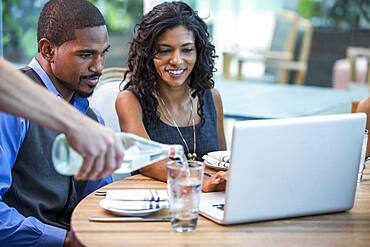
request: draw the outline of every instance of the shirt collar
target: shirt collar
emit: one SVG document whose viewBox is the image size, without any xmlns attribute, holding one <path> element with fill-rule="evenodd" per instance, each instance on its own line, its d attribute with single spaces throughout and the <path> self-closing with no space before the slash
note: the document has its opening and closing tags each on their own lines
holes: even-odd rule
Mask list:
<svg viewBox="0 0 370 247">
<path fill-rule="evenodd" d="M 47 88 L 47 89 L 60 98 L 63 98 L 56 88 L 47 74 L 43 69 L 36 59 L 37 58 L 33 58 L 29 64 L 27 65 L 31 68 L 36 72 L 41 79 L 44 84 Z M 83 98 L 76 94 L 75 93 L 71 101 L 72 105 L 82 113 L 86 113 L 89 106 L 89 101 L 85 98 Z"/>
</svg>

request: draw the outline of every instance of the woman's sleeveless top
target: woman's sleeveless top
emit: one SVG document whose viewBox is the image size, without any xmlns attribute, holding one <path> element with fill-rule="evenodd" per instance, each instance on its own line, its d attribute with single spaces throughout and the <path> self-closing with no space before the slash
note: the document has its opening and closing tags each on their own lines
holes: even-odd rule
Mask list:
<svg viewBox="0 0 370 247">
<path fill-rule="evenodd" d="M 197 160 L 202 160 L 202 156 L 210 152 L 219 150 L 217 134 L 217 115 L 212 95 L 211 90 L 206 90 L 203 96 L 203 111 L 204 123 L 199 123 L 195 125 L 196 147 Z M 187 155 L 188 151 L 176 127 L 171 126 L 159 120 L 157 124 L 148 123 L 143 115 L 144 125 L 148 134 L 151 139 L 164 144 L 180 144 L 184 147 L 184 151 Z M 190 153 L 194 153 L 193 126 L 180 127 L 179 128 L 188 146 Z M 138 95 L 132 88 L 127 89 L 132 92 L 138 99 L 142 108 L 146 107 L 142 103 L 142 101 Z"/>
</svg>

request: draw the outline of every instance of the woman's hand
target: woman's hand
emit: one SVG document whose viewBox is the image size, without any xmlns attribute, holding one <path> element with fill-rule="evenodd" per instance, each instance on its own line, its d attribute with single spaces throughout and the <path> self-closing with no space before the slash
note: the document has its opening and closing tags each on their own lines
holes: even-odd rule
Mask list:
<svg viewBox="0 0 370 247">
<path fill-rule="evenodd" d="M 219 191 L 223 191 L 225 190 L 228 173 L 229 172 L 218 171 L 220 172 L 218 172 L 210 177 L 205 175 L 204 178 L 202 189 L 203 192 L 210 192 Z"/>
</svg>

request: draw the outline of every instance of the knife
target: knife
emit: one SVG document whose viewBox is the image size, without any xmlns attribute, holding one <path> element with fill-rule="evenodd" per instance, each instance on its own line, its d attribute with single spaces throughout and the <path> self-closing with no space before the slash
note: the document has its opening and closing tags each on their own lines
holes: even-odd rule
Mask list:
<svg viewBox="0 0 370 247">
<path fill-rule="evenodd" d="M 89 221 L 98 222 L 168 222 L 172 219 L 169 217 L 150 218 L 138 217 L 91 217 L 90 216 Z"/>
<path fill-rule="evenodd" d="M 94 195 L 97 196 L 106 196 L 107 192 L 105 191 L 101 191 L 97 190 L 99 191 L 95 191 Z"/>
</svg>

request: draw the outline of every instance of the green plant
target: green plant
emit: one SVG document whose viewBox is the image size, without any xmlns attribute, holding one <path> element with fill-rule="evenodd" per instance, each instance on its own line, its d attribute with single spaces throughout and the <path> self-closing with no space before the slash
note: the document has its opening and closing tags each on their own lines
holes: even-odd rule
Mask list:
<svg viewBox="0 0 370 247">
<path fill-rule="evenodd" d="M 3 21 L 3 38 L 4 56 L 14 63 L 26 63 L 28 59 L 37 53 L 37 24 L 38 16 L 43 6 L 48 0 L 39 0 L 35 1 L 25 0 L 7 0 L 2 1 Z M 117 33 L 123 35 L 131 35 L 133 27 L 138 21 L 143 12 L 143 0 L 112 0 L 108 1 L 104 0 L 89 0 L 97 6 L 102 12 L 105 17 L 108 29 L 112 33 Z"/>
<path fill-rule="evenodd" d="M 18 61 L 22 60 L 26 57 L 29 57 L 35 54 L 37 50 L 36 37 L 36 26 L 38 15 L 43 3 L 42 1 L 14 0 L 8 0 L 6 1 L 2 1 L 3 19 L 3 41 L 5 56 L 11 57 L 11 61 Z"/>
<path fill-rule="evenodd" d="M 305 18 L 311 18 L 317 15 L 320 11 L 320 1 L 310 0 L 300 0 L 298 4 L 297 9 L 298 13 Z"/>
<path fill-rule="evenodd" d="M 336 0 L 333 5 L 329 8 L 328 13 L 329 16 L 336 26 L 344 28 L 359 27 L 361 23 L 361 18 L 370 23 L 370 1 L 366 0 Z"/>
<path fill-rule="evenodd" d="M 310 19 L 321 20 L 317 23 L 322 24 L 329 25 L 344 29 L 354 28 L 359 27 L 365 23 L 370 24 L 370 0 L 300 0 L 297 7 L 297 11 L 304 17 Z"/>
<path fill-rule="evenodd" d="M 104 16 L 106 20 L 107 26 L 109 31 L 114 33 L 131 32 L 134 26 L 139 20 L 142 15 L 143 11 L 143 0 L 116 0 L 112 1 L 100 0 L 88 0 L 95 4 L 102 11 Z"/>
</svg>

